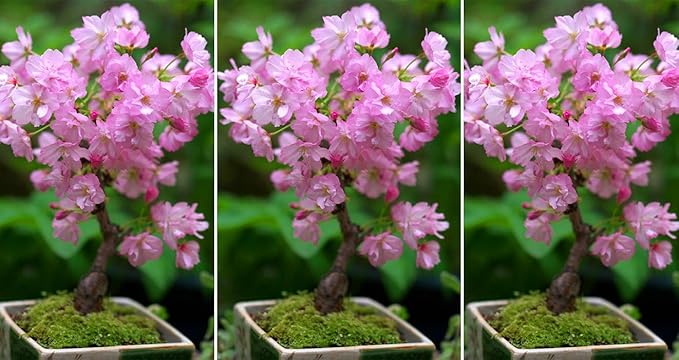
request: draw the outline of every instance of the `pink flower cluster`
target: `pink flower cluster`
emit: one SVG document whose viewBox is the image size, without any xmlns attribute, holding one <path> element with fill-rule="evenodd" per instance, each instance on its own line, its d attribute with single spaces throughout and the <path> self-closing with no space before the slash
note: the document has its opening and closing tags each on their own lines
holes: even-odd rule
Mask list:
<svg viewBox="0 0 679 360">
<path fill-rule="evenodd" d="M 672 232 L 679 229 L 675 214 L 669 212 L 669 205 L 628 203 L 632 193 L 632 185 L 647 186 L 651 165 L 648 161 L 634 162 L 638 151 L 649 151 L 670 134 L 669 116 L 679 111 L 679 39 L 666 32 L 659 32 L 654 44 L 656 52 L 652 55 L 632 54 L 629 48 L 619 52 L 609 61 L 605 55 L 621 44 L 622 37 L 609 9 L 599 3 L 583 9 L 574 15 L 556 17 L 556 26 L 543 31 L 547 42 L 532 50 L 521 49 L 515 54 L 506 53 L 504 36 L 491 27 L 489 41 L 476 44 L 474 51 L 483 61 L 482 65 L 468 68 L 465 78 L 464 132 L 466 141 L 484 146 L 487 155 L 518 165 L 520 169 L 506 171 L 503 179 L 511 191 L 526 189 L 532 199 L 525 224 L 527 236 L 537 241 L 549 243 L 552 236 L 551 223 L 561 218 L 579 198 L 576 188 L 582 185 L 593 194 L 605 199 L 613 197 L 624 207 L 623 216 L 613 218 L 607 227 L 598 230 L 612 234 L 598 237 L 591 250 L 607 267 L 632 257 L 637 244 L 649 252 L 648 266 L 661 269 L 671 262 L 671 243 L 656 239 L 661 236 L 673 237 Z M 633 234 L 636 242 L 624 233 Z"/>
<path fill-rule="evenodd" d="M 138 52 L 149 44 L 149 37 L 135 7 L 126 4 L 111 9 L 100 16 L 83 16 L 83 26 L 70 32 L 75 42 L 60 50 L 50 49 L 39 55 L 32 50 L 32 38 L 21 27 L 17 28 L 18 41 L 3 44 L 2 52 L 10 61 L 10 66 L 0 66 L 0 142 L 11 146 L 14 155 L 48 166 L 31 174 L 32 183 L 42 192 L 53 188 L 60 201 L 52 207 L 57 211 L 53 221 L 54 237 L 76 244 L 80 236 L 79 223 L 88 219 L 107 198 L 104 189 L 109 186 L 129 198 L 143 197 L 149 205 L 158 199 L 160 185 L 173 186 L 178 169 L 178 161 L 161 163 L 165 151 L 175 151 L 194 138 L 198 131 L 196 116 L 212 111 L 214 99 L 211 89 L 214 81 L 204 38 L 194 32 L 187 33 L 181 44 L 183 52 L 177 56 L 159 54 L 157 48 L 143 54 Z M 177 267 L 192 268 L 199 260 L 196 241 L 178 242 L 188 235 L 197 236 L 208 227 L 201 214 L 195 213 L 196 205 L 161 203 L 151 206 L 152 217 L 142 225 L 124 230 L 139 234 L 126 236 L 119 251 L 135 266 L 159 257 L 163 250 L 162 242 L 152 234 L 154 229 L 160 231 L 167 246 L 177 253 Z M 180 66 L 182 59 L 188 59 L 184 66 Z M 154 129 L 161 133 L 156 140 Z"/>
<path fill-rule="evenodd" d="M 300 199 L 294 206 L 298 211 L 293 223 L 295 237 L 316 244 L 320 235 L 319 223 L 331 218 L 337 206 L 347 201 L 346 188 L 350 186 L 370 199 L 384 196 L 387 205 L 398 200 L 400 185 L 415 186 L 418 162 L 401 163 L 406 151 L 415 151 L 434 139 L 438 132 L 437 115 L 455 111 L 455 98 L 459 93 L 458 75 L 452 68 L 445 38 L 434 32 L 426 32 L 420 55 L 400 54 L 397 48 L 389 50 L 379 59 L 373 56 L 374 51 L 387 48 L 390 37 L 375 8 L 367 4 L 352 9 L 339 16 L 323 17 L 323 26 L 310 32 L 315 41 L 302 50 L 288 49 L 281 55 L 274 52 L 271 35 L 258 27 L 258 40 L 244 44 L 242 50 L 251 65 L 239 67 L 232 61 L 233 68 L 219 75 L 223 81 L 220 88 L 229 107 L 221 110 L 224 124 L 230 124 L 229 134 L 234 141 L 251 146 L 254 155 L 289 166 L 273 173 L 271 178 L 277 190 L 284 191 L 293 188 Z M 375 267 L 402 256 L 402 242 L 394 233 L 399 232 L 406 245 L 417 251 L 417 266 L 429 269 L 439 262 L 439 243 L 423 240 L 428 235 L 439 236 L 448 226 L 434 204 L 398 202 L 391 207 L 391 226 L 381 229 L 379 234 L 366 236 L 359 250 Z"/>
</svg>

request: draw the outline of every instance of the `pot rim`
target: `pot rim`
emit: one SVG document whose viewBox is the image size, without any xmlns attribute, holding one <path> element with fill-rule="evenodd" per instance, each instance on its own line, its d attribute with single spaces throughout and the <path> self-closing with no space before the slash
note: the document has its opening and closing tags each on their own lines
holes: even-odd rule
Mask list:
<svg viewBox="0 0 679 360">
<path fill-rule="evenodd" d="M 574 347 L 562 347 L 531 349 L 517 348 L 506 339 L 499 334 L 486 320 L 480 309 L 491 307 L 499 307 L 507 304 L 510 300 L 497 300 L 474 302 L 468 304 L 467 309 L 480 324 L 483 328 L 487 330 L 491 336 L 498 339 L 502 345 L 509 349 L 514 353 L 518 352 L 534 354 L 552 353 L 556 351 L 561 352 L 576 352 L 584 349 L 599 350 L 604 350 L 623 349 L 631 347 L 636 347 L 655 348 L 667 350 L 667 346 L 664 341 L 657 336 L 653 332 L 638 321 L 630 317 L 609 301 L 599 297 L 581 297 L 588 303 L 605 307 L 619 317 L 623 319 L 629 324 L 630 328 L 637 338 L 639 333 L 647 337 L 649 341 L 639 341 L 627 344 L 599 345 L 594 345 Z"/>
<path fill-rule="evenodd" d="M 16 333 L 41 353 L 65 354 L 80 353 L 84 350 L 109 351 L 133 350 L 165 348 L 183 348 L 195 350 L 195 346 L 189 339 L 167 322 L 159 318 L 135 300 L 125 297 L 111 297 L 109 298 L 117 304 L 132 307 L 142 315 L 150 318 L 155 322 L 157 330 L 162 334 L 167 334 L 179 340 L 152 344 L 130 345 L 124 345 L 97 347 L 69 348 L 57 349 L 45 348 L 32 338 L 28 336 L 24 330 L 16 324 L 7 308 L 21 307 L 25 308 L 36 303 L 39 299 L 0 302 L 0 315 Z"/>
<path fill-rule="evenodd" d="M 247 323 L 256 333 L 259 337 L 264 339 L 280 353 L 285 354 L 294 354 L 317 353 L 319 350 L 325 352 L 343 352 L 349 350 L 381 350 L 404 349 L 418 349 L 435 350 L 433 342 L 406 321 L 396 316 L 381 304 L 371 298 L 363 297 L 350 297 L 351 300 L 360 305 L 372 307 L 378 311 L 379 313 L 392 319 L 397 323 L 399 331 L 403 333 L 408 333 L 418 340 L 395 344 L 364 345 L 341 347 L 330 347 L 297 349 L 285 348 L 266 333 L 254 320 L 251 313 L 247 310 L 253 307 L 268 307 L 274 305 L 279 299 L 248 301 L 237 303 L 234 307 L 235 312 L 240 314 Z"/>
</svg>

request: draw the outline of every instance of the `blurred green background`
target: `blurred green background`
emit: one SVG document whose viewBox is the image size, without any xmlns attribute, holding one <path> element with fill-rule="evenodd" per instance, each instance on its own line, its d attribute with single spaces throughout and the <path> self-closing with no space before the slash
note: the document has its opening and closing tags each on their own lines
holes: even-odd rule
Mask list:
<svg viewBox="0 0 679 360">
<path fill-rule="evenodd" d="M 85 224 L 80 242 L 77 247 L 52 237 L 51 223 L 53 214 L 48 205 L 54 198 L 53 192 L 41 193 L 33 191 L 29 178 L 31 170 L 38 168 L 37 164 L 29 164 L 23 159 L 15 159 L 8 146 L 0 146 L 0 236 L 3 246 L 0 252 L 0 300 L 38 298 L 42 293 L 75 288 L 80 277 L 86 273 L 99 243 L 98 229 L 94 220 Z M 116 256 L 109 266 L 111 278 L 111 295 L 128 296 L 145 303 L 157 302 L 166 306 L 170 314 L 169 320 L 196 343 L 202 338 L 212 311 L 212 292 L 203 287 L 200 280 L 201 272 L 213 272 L 213 231 L 210 227 L 201 243 L 201 263 L 192 271 L 176 270 L 173 253 L 166 249 L 162 258 L 135 270 L 128 264 L 127 260 Z M 2 0 L 0 4 L 0 43 L 16 40 L 15 27 L 21 26 L 32 35 L 35 51 L 40 53 L 49 48 L 61 48 L 71 43 L 70 30 L 82 25 L 81 16 L 98 15 L 124 1 L 102 1 L 80 0 L 67 1 L 45 0 L 18 1 Z M 128 2 L 137 7 L 151 37 L 149 49 L 158 46 L 160 53 L 175 54 L 181 51 L 180 44 L 185 28 L 202 33 L 207 39 L 210 52 L 213 48 L 213 2 L 209 0 L 142 0 Z M 199 135 L 178 152 L 167 156 L 167 160 L 174 159 L 181 161 L 176 187 L 161 189 L 160 200 L 198 202 L 198 211 L 203 212 L 212 227 L 213 221 L 213 113 L 199 118 Z M 121 223 L 138 214 L 143 201 L 132 201 L 114 194 L 110 207 L 113 221 Z M 8 60 L 2 57 L 0 64 L 6 64 Z"/>
<path fill-rule="evenodd" d="M 465 301 L 507 298 L 512 297 L 514 293 L 546 288 L 551 280 L 561 269 L 572 241 L 570 226 L 565 220 L 556 225 L 554 239 L 550 247 L 525 238 L 523 223 L 525 212 L 519 205 L 528 198 L 524 193 L 508 193 L 501 179 L 502 172 L 512 166 L 486 157 L 481 147 L 465 144 Z M 586 295 L 603 296 L 617 303 L 632 302 L 640 307 L 643 321 L 670 344 L 679 330 L 676 313 L 679 302 L 671 287 L 671 274 L 679 268 L 679 245 L 675 240 L 674 263 L 664 271 L 648 270 L 646 251 L 638 251 L 635 257 L 610 269 L 605 268 L 598 259 L 590 258 L 583 263 L 584 291 Z M 476 42 L 489 40 L 488 27 L 493 26 L 505 35 L 507 50 L 512 53 L 521 48 L 533 48 L 545 42 L 542 32 L 545 28 L 554 26 L 553 16 L 572 15 L 583 7 L 597 3 L 590 1 L 526 1 L 479 0 L 465 2 L 465 58 L 472 65 L 480 64 L 480 59 L 472 52 Z M 623 36 L 621 49 L 630 46 L 633 53 L 651 53 L 658 28 L 679 34 L 679 1 L 616 0 L 602 2 L 610 8 Z M 648 159 L 654 161 L 648 188 L 634 187 L 632 200 L 671 202 L 673 212 L 679 212 L 679 187 L 675 186 L 679 178 L 679 136 L 673 134 L 668 140 L 648 153 L 640 155 L 639 160 Z M 611 212 L 615 201 L 605 201 L 585 196 L 582 202 L 585 220 L 593 224 Z"/>
<path fill-rule="evenodd" d="M 313 289 L 320 278 L 329 268 L 339 243 L 339 233 L 334 221 L 328 223 L 319 245 L 315 247 L 293 237 L 291 223 L 294 213 L 287 207 L 294 195 L 274 192 L 268 176 L 276 166 L 254 156 L 249 147 L 234 143 L 228 136 L 227 127 L 219 126 L 219 236 L 219 307 L 224 311 L 238 301 L 258 299 L 280 298 L 282 293 Z M 459 275 L 460 177 L 459 164 L 460 142 L 459 113 L 439 117 L 440 134 L 436 140 L 408 158 L 420 160 L 420 172 L 416 188 L 403 187 L 401 196 L 402 200 L 437 202 L 451 225 L 442 242 L 442 263 L 432 271 L 419 271 L 415 269 L 414 252 L 408 252 L 398 261 L 390 262 L 378 271 L 363 258 L 355 258 L 350 267 L 351 295 L 371 296 L 384 303 L 400 302 L 410 309 L 412 323 L 435 340 L 442 338 L 450 315 L 459 311 L 458 297 L 440 287 L 439 274 L 443 269 Z M 322 26 L 322 15 L 340 15 L 351 7 L 364 3 L 359 1 L 310 1 L 296 0 L 226 1 L 220 0 L 218 13 L 219 69 L 230 68 L 229 59 L 234 58 L 240 66 L 248 62 L 240 52 L 242 44 L 256 39 L 256 27 L 261 25 L 273 35 L 274 51 L 282 53 L 289 48 L 302 48 L 312 42 L 309 30 Z M 429 0 L 425 1 L 379 0 L 371 3 L 378 9 L 391 37 L 389 47 L 398 46 L 402 53 L 419 54 L 426 27 L 447 37 L 455 68 L 459 71 L 460 0 Z M 354 201 L 350 210 L 358 222 L 377 216 L 382 203 L 378 201 Z"/>
</svg>

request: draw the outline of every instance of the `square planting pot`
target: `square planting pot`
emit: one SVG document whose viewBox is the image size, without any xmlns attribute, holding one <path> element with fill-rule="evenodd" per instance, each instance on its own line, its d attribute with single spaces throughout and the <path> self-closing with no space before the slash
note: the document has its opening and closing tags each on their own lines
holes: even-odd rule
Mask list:
<svg viewBox="0 0 679 360">
<path fill-rule="evenodd" d="M 486 320 L 488 316 L 494 313 L 501 307 L 507 304 L 507 300 L 478 302 L 467 305 L 466 318 L 466 360 L 497 360 L 511 359 L 540 360 L 544 359 L 555 360 L 586 360 L 590 359 L 643 360 L 663 360 L 667 351 L 667 346 L 662 340 L 639 322 L 631 318 L 609 302 L 603 299 L 594 297 L 585 297 L 585 301 L 591 304 L 607 308 L 611 313 L 620 317 L 626 321 L 637 342 L 630 344 L 609 345 L 532 349 L 523 349 L 517 348 L 499 334 Z"/>
<path fill-rule="evenodd" d="M 19 301 L 0 303 L 0 360 L 36 360 L 40 359 L 61 360 L 115 360 L 120 359 L 133 360 L 191 360 L 195 349 L 193 343 L 169 324 L 151 313 L 144 307 L 130 298 L 115 297 L 111 298 L 115 303 L 133 308 L 141 314 L 154 320 L 157 328 L 164 342 L 158 344 L 130 345 L 103 347 L 56 349 L 48 349 L 43 347 L 30 337 L 14 322 L 13 317 L 35 303 L 35 300 Z"/>
<path fill-rule="evenodd" d="M 379 313 L 396 321 L 398 325 L 398 330 L 405 342 L 397 344 L 373 345 L 342 347 L 296 349 L 285 348 L 279 344 L 254 322 L 253 316 L 262 312 L 275 304 L 276 300 L 242 302 L 235 305 L 236 343 L 236 353 L 235 360 L 277 360 L 281 359 L 308 360 L 330 359 L 335 360 L 376 360 L 380 359 L 403 360 L 431 360 L 435 350 L 435 346 L 430 340 L 409 324 L 396 316 L 383 306 L 372 299 L 360 297 L 352 297 L 351 300 L 360 305 L 371 307 Z"/>
</svg>

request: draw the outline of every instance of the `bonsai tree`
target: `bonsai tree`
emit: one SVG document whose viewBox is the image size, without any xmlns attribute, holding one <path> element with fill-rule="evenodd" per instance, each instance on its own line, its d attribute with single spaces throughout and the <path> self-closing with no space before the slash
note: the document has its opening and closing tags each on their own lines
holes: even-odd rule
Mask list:
<svg viewBox="0 0 679 360">
<path fill-rule="evenodd" d="M 425 32 L 420 55 L 401 54 L 397 48 L 388 49 L 389 36 L 376 8 L 366 4 L 351 9 L 340 16 L 323 16 L 323 26 L 310 31 L 314 42 L 301 50 L 289 49 L 280 55 L 273 50 L 272 37 L 261 27 L 257 28 L 258 40 L 244 44 L 242 50 L 251 65 L 238 67 L 232 59 L 232 68 L 219 75 L 223 81 L 220 88 L 229 107 L 222 109 L 223 123 L 229 125 L 229 135 L 236 142 L 250 145 L 254 154 L 285 166 L 270 175 L 277 191 L 293 189 L 299 200 L 289 205 L 298 211 L 292 224 L 295 236 L 304 241 L 317 244 L 320 234 L 319 222 L 337 219 L 343 239 L 331 268 L 315 289 L 315 308 L 324 314 L 341 310 L 348 286 L 347 271 L 348 262 L 357 252 L 366 257 L 373 266 L 379 266 L 402 255 L 404 244 L 417 252 L 416 266 L 429 270 L 439 262 L 439 242 L 425 238 L 431 236 L 442 237 L 440 233 L 450 226 L 437 211 L 437 204 L 413 203 L 398 200 L 401 185 L 415 186 L 418 169 L 418 161 L 402 162 L 406 152 L 415 152 L 438 135 L 437 115 L 455 111 L 455 97 L 459 92 L 458 75 L 451 66 L 446 39 L 436 32 Z M 360 226 L 353 221 L 347 207 L 349 188 L 370 199 L 382 198 L 389 213 Z"/>
<path fill-rule="evenodd" d="M 199 262 L 199 244 L 188 237 L 201 238 L 200 233 L 208 228 L 203 215 L 196 212 L 197 204 L 171 203 L 159 200 L 159 186 L 173 186 L 180 164 L 176 161 L 163 162 L 164 153 L 177 151 L 198 133 L 196 116 L 212 111 L 214 101 L 212 91 L 213 77 L 205 39 L 197 33 L 187 32 L 181 43 L 182 52 L 177 55 L 161 55 L 157 48 L 144 52 L 150 38 L 134 7 L 127 4 L 112 8 L 100 16 L 83 16 L 83 26 L 70 31 L 74 42 L 62 50 L 50 49 L 39 55 L 32 50 L 32 38 L 21 27 L 17 28 L 18 41 L 3 44 L 2 52 L 10 61 L 10 66 L 0 66 L 0 142 L 10 146 L 14 155 L 45 166 L 31 174 L 30 179 L 38 191 L 53 190 L 59 200 L 51 205 L 55 213 L 52 224 L 56 238 L 75 244 L 79 241 L 79 223 L 95 217 L 101 230 L 102 240 L 89 272 L 81 280 L 75 292 L 74 305 L 83 314 L 101 310 L 108 283 L 105 269 L 109 260 L 116 253 L 127 258 L 130 264 L 136 267 L 161 256 L 165 245 L 176 254 L 176 267 L 190 269 Z M 127 224 L 117 225 L 105 205 L 115 191 L 131 199 L 143 197 L 145 203 L 140 216 Z"/>
<path fill-rule="evenodd" d="M 551 223 L 565 217 L 570 220 L 575 238 L 563 270 L 552 282 L 547 292 L 547 306 L 555 314 L 572 311 L 582 283 L 577 272 L 584 256 L 596 256 L 608 267 L 629 259 L 639 247 L 648 253 L 648 267 L 662 269 L 671 262 L 671 243 L 661 237 L 675 238 L 671 233 L 679 229 L 679 223 L 667 204 L 655 202 L 647 204 L 632 200 L 632 185 L 647 186 L 651 168 L 650 161 L 635 161 L 638 152 L 647 152 L 670 135 L 669 116 L 679 111 L 679 40 L 671 34 L 659 31 L 653 45 L 656 51 L 650 55 L 636 55 L 629 48 L 613 53 L 620 46 L 622 38 L 608 8 L 600 4 L 582 9 L 573 16 L 556 16 L 556 26 L 543 31 L 547 42 L 533 50 L 522 49 L 514 54 L 506 53 L 504 36 L 493 27 L 489 28 L 491 40 L 476 44 L 474 51 L 484 62 L 469 69 L 466 76 L 464 130 L 466 141 L 483 146 L 487 155 L 519 166 L 504 173 L 503 180 L 511 191 L 526 189 L 531 201 L 523 205 L 527 213 L 525 223 L 526 237 L 549 245 L 552 235 Z M 615 198 L 616 209 L 606 221 L 593 226 L 584 219 L 579 205 L 585 191 L 604 199 Z"/>
</svg>

